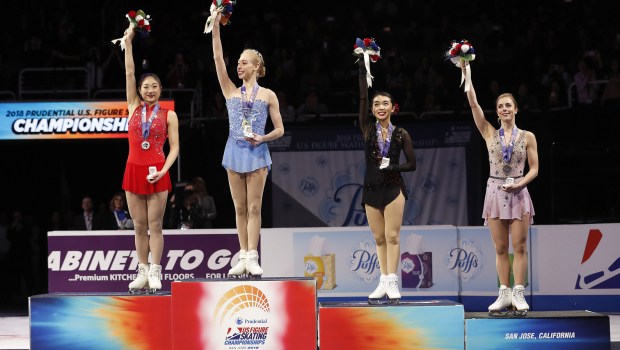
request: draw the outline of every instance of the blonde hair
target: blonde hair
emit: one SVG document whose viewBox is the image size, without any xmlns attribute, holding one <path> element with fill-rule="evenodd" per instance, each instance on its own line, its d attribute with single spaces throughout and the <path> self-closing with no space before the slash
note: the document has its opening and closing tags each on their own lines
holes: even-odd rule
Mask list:
<svg viewBox="0 0 620 350">
<path fill-rule="evenodd" d="M 254 49 L 248 49 L 250 48 L 243 50 L 242 54 L 245 53 L 250 53 L 256 57 L 256 59 L 251 61 L 253 62 L 252 63 L 260 65 L 257 71 L 257 77 L 259 78 L 264 77 L 266 73 L 266 69 L 264 60 L 262 54 L 258 51 Z"/>
</svg>

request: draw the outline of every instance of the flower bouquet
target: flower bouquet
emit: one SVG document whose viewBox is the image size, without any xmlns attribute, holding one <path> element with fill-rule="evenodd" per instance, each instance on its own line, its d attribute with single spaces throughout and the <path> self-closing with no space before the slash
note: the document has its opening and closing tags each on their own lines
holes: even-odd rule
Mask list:
<svg viewBox="0 0 620 350">
<path fill-rule="evenodd" d="M 370 60 L 374 63 L 378 61 L 380 57 L 380 47 L 376 43 L 374 39 L 368 38 L 361 39 L 356 37 L 356 41 L 354 45 L 353 55 L 359 58 L 357 62 L 363 57 L 366 70 L 366 75 L 368 86 L 371 87 L 373 77 L 370 72 Z"/>
<path fill-rule="evenodd" d="M 221 25 L 226 25 L 230 23 L 230 19 L 233 9 L 233 5 L 237 2 L 233 0 L 213 0 L 210 9 L 210 15 L 206 21 L 204 33 L 207 34 L 211 32 L 214 24 L 215 19 L 219 11 L 222 15 L 220 21 Z"/>
<path fill-rule="evenodd" d="M 150 15 L 145 14 L 145 12 L 141 10 L 135 11 L 131 10 L 125 15 L 130 23 L 130 28 L 139 32 L 141 37 L 144 38 L 148 36 L 151 30 L 151 19 Z M 112 40 L 113 45 L 120 42 L 121 49 L 124 50 L 125 48 L 125 38 L 127 34 L 127 33 L 121 38 Z"/>
<path fill-rule="evenodd" d="M 474 48 L 471 43 L 464 39 L 459 42 L 453 40 L 450 47 L 445 54 L 446 59 L 451 61 L 456 66 L 460 68 L 466 68 L 462 71 L 461 82 L 461 87 L 464 83 L 464 90 L 465 92 L 469 91 L 471 84 L 471 71 L 468 62 L 474 60 L 476 56 Z"/>
</svg>

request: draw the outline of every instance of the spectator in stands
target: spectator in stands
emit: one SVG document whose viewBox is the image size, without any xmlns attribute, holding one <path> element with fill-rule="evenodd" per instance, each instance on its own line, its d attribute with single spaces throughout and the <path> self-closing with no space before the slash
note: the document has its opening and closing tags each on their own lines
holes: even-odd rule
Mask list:
<svg viewBox="0 0 620 350">
<path fill-rule="evenodd" d="M 329 110 L 327 106 L 319 100 L 319 96 L 315 89 L 311 89 L 306 96 L 304 102 L 297 109 L 298 120 L 305 120 L 309 119 L 329 113 Z"/>
<path fill-rule="evenodd" d="M 583 59 L 578 62 L 578 71 L 574 77 L 574 81 L 576 86 L 577 96 L 577 101 L 580 106 L 590 106 L 596 101 L 597 97 L 597 87 L 594 82 L 597 78 L 595 73 L 593 69 Z"/>
<path fill-rule="evenodd" d="M 184 57 L 182 53 L 177 53 L 175 56 L 174 62 L 169 65 L 168 70 L 166 77 L 170 85 L 175 88 L 185 88 L 187 85 L 187 78 L 189 71 L 189 66 L 186 62 Z"/>
<path fill-rule="evenodd" d="M 119 192 L 114 194 L 109 203 L 109 209 L 103 219 L 103 229 L 110 230 L 120 230 L 133 229 L 134 225 L 128 210 L 126 200 L 126 196 L 124 192 Z"/>
<path fill-rule="evenodd" d="M 72 230 L 90 231 L 94 230 L 98 230 L 102 229 L 101 218 L 98 213 L 95 212 L 92 198 L 87 195 L 82 198 L 81 204 L 82 212 L 74 216 L 71 227 Z"/>
<path fill-rule="evenodd" d="M 615 109 L 617 110 L 620 106 L 620 72 L 618 59 L 613 59 L 610 63 L 610 73 L 606 76 L 607 82 L 601 98 L 603 106 L 607 109 L 611 110 Z"/>
<path fill-rule="evenodd" d="M 277 94 L 279 105 L 281 115 L 284 122 L 291 122 L 295 121 L 296 117 L 296 113 L 294 107 L 288 103 L 287 98 L 286 92 L 280 89 Z"/>
<path fill-rule="evenodd" d="M 528 87 L 526 83 L 520 83 L 518 86 L 517 99 L 517 103 L 520 110 L 525 111 L 539 111 L 539 105 L 537 97 L 533 94 L 530 93 Z"/>
</svg>

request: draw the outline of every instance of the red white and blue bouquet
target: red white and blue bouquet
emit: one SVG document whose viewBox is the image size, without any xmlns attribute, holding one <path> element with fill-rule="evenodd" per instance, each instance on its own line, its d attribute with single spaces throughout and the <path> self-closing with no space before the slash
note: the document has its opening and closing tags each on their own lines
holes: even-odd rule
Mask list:
<svg viewBox="0 0 620 350">
<path fill-rule="evenodd" d="M 363 38 L 365 39 L 356 38 L 356 41 L 354 45 L 353 55 L 359 58 L 357 62 L 361 59 L 363 59 L 365 64 L 366 72 L 366 77 L 369 88 L 372 86 L 372 81 L 373 77 L 370 72 L 370 64 L 371 60 L 373 63 L 377 62 L 380 58 L 380 48 L 375 42 L 374 38 Z"/>
<path fill-rule="evenodd" d="M 233 5 L 237 2 L 233 0 L 213 0 L 210 9 L 210 15 L 206 21 L 204 33 L 207 34 L 211 32 L 214 24 L 215 19 L 217 16 L 218 12 L 222 14 L 220 21 L 221 25 L 226 25 L 230 23 L 230 19 L 233 9 Z"/>
<path fill-rule="evenodd" d="M 143 38 L 147 37 L 151 31 L 151 16 L 146 14 L 143 10 L 133 11 L 133 10 L 128 12 L 125 16 L 128 20 L 130 24 L 131 29 L 137 31 L 140 35 Z M 125 43 L 124 39 L 127 34 L 121 38 L 112 40 L 113 45 L 120 42 L 121 49 L 124 50 L 125 48 Z"/>
<path fill-rule="evenodd" d="M 451 61 L 456 66 L 460 68 L 465 68 L 462 72 L 461 81 L 461 87 L 464 83 L 464 90 L 465 92 L 469 91 L 471 84 L 471 72 L 469 62 L 474 60 L 476 56 L 474 48 L 472 44 L 468 41 L 464 39 L 459 42 L 453 40 L 450 47 L 445 54 L 446 59 Z"/>
</svg>

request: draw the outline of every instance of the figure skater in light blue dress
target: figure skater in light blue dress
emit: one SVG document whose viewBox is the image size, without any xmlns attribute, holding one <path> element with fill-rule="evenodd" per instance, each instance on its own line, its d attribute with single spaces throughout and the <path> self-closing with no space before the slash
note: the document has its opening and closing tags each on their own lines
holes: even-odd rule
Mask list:
<svg viewBox="0 0 620 350">
<path fill-rule="evenodd" d="M 224 153 L 222 164 L 227 170 L 230 189 L 236 213 L 236 223 L 240 246 L 239 261 L 229 270 L 229 277 L 238 277 L 247 273 L 250 276 L 261 276 L 263 271 L 258 262 L 258 246 L 261 223 L 262 198 L 267 175 L 272 163 L 267 143 L 282 136 L 284 132 L 277 96 L 272 90 L 259 86 L 257 80 L 265 75 L 265 64 L 262 56 L 257 50 L 247 49 L 242 52 L 237 64 L 237 75 L 243 82 L 241 87 L 236 87 L 227 74 L 220 35 L 220 14 L 218 14 L 213 26 L 212 35 L 214 58 L 218 80 L 227 105 L 229 121 L 229 134 Z M 275 129 L 265 135 L 265 126 L 268 115 Z"/>
</svg>

